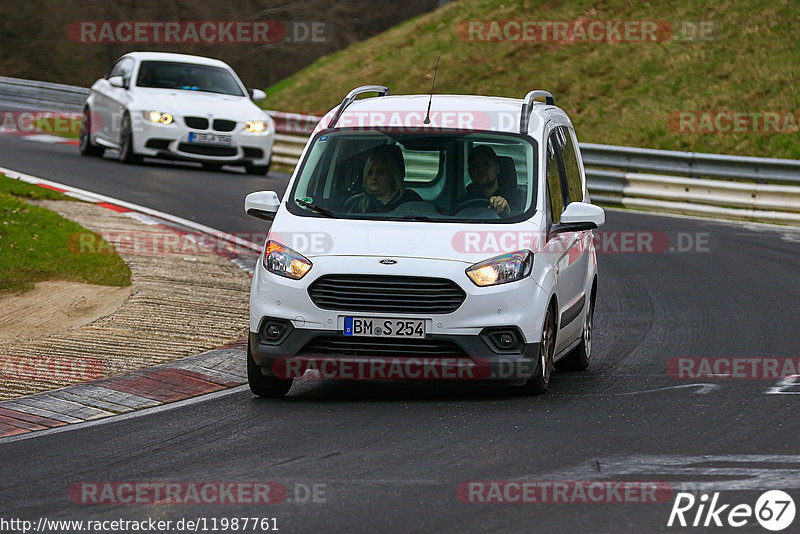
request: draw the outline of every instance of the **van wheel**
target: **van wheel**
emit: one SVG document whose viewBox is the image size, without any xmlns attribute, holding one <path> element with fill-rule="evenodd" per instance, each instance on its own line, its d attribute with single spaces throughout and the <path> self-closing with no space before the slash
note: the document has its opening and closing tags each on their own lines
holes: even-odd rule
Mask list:
<svg viewBox="0 0 800 534">
<path fill-rule="evenodd" d="M 91 134 L 90 134 L 92 126 L 90 121 L 91 113 L 90 109 L 88 107 L 83 110 L 83 115 L 79 135 L 79 151 L 81 155 L 100 157 L 104 155 L 105 147 L 94 145 L 91 140 Z"/>
<path fill-rule="evenodd" d="M 561 371 L 581 371 L 588 368 L 590 361 L 593 338 L 593 324 L 594 302 L 590 298 L 583 326 L 582 339 L 579 345 L 566 356 L 558 362 L 557 369 Z"/>
<path fill-rule="evenodd" d="M 525 395 L 539 395 L 544 393 L 548 390 L 551 376 L 554 368 L 553 361 L 556 337 L 556 328 L 555 321 L 553 316 L 552 307 L 548 307 L 544 321 L 541 341 L 539 345 L 539 356 L 537 360 L 537 364 L 533 374 L 526 382 L 523 386 L 518 387 L 518 393 Z"/>
<path fill-rule="evenodd" d="M 294 380 L 286 380 L 271 376 L 266 376 L 261 373 L 261 368 L 254 362 L 248 341 L 247 362 L 247 368 L 248 382 L 251 392 L 256 395 L 263 398 L 281 398 L 288 392 Z"/>
</svg>

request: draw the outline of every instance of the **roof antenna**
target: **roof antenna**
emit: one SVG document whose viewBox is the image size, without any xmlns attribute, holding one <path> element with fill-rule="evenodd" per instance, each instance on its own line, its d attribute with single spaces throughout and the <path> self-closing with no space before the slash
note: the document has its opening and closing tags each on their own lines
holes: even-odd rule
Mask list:
<svg viewBox="0 0 800 534">
<path fill-rule="evenodd" d="M 430 111 L 432 100 L 433 91 L 435 86 L 436 76 L 438 72 L 438 68 L 440 57 L 441 56 L 437 56 L 437 61 L 434 74 L 430 95 L 429 101 L 427 109 L 426 117 L 424 121 L 423 121 L 425 125 L 430 124 Z"/>
</svg>

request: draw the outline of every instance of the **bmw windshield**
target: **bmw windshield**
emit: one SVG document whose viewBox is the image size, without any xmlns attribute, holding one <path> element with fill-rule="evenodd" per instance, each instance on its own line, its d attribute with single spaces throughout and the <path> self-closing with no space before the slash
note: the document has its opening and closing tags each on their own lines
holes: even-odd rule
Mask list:
<svg viewBox="0 0 800 534">
<path fill-rule="evenodd" d="M 536 144 L 526 136 L 505 133 L 450 131 L 409 133 L 404 131 L 341 129 L 318 133 L 312 142 L 293 187 L 288 204 L 289 211 L 298 215 L 374 219 L 486 222 L 513 222 L 525 219 L 536 206 Z"/>
<path fill-rule="evenodd" d="M 171 89 L 208 92 L 236 96 L 245 96 L 239 84 L 232 74 L 225 68 L 182 62 L 156 61 L 142 61 L 135 84 L 139 87 Z"/>
</svg>

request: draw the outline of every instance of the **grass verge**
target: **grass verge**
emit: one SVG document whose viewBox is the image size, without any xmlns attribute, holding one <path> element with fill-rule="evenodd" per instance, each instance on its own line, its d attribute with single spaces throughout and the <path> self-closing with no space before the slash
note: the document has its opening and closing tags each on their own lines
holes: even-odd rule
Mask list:
<svg viewBox="0 0 800 534">
<path fill-rule="evenodd" d="M 436 93 L 482 94 L 521 98 L 532 88 L 552 91 L 557 102 L 572 118 L 581 142 L 782 158 L 800 158 L 800 135 L 789 119 L 800 123 L 800 77 L 797 70 L 800 58 L 794 22 L 800 19 L 800 4 L 795 0 L 721 0 L 717 1 L 675 0 L 668 2 L 616 0 L 525 1 L 456 0 L 437 10 L 405 22 L 377 36 L 319 60 L 303 70 L 267 89 L 265 108 L 320 115 L 339 103 L 350 88 L 373 83 L 389 85 L 394 95 L 428 93 L 437 54 L 442 56 L 436 83 Z M 482 21 L 487 29 L 490 21 L 578 21 L 654 21 L 674 29 L 671 39 L 652 42 L 534 42 L 500 38 L 491 40 L 471 39 L 466 29 L 471 21 Z M 723 128 L 731 123 L 722 112 L 756 113 L 763 127 L 731 127 L 729 132 L 706 128 L 705 119 L 719 117 Z M 764 124 L 768 113 L 780 113 L 779 132 Z M 681 113 L 692 114 L 685 128 L 680 124 Z"/>
<path fill-rule="evenodd" d="M 32 289 L 37 282 L 48 280 L 63 280 L 110 286 L 130 286 L 130 269 L 107 242 L 96 248 L 104 252 L 92 253 L 80 252 L 76 246 L 79 236 L 93 233 L 74 222 L 65 219 L 53 211 L 29 204 L 24 200 L 73 200 L 57 192 L 0 175 L 0 211 L 3 219 L 0 223 L 0 294 L 25 292 Z"/>
</svg>

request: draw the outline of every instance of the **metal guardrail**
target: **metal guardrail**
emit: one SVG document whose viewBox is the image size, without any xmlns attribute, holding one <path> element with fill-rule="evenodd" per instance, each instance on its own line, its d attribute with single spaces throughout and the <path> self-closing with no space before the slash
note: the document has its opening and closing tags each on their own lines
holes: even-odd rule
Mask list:
<svg viewBox="0 0 800 534">
<path fill-rule="evenodd" d="M 759 182 L 776 182 L 800 185 L 800 160 L 778 159 L 663 150 L 584 143 L 580 143 L 581 150 L 585 166 L 608 167 L 630 170 L 653 171 L 687 177 L 713 177 L 737 180 L 747 180 Z"/>
<path fill-rule="evenodd" d="M 57 111 L 81 111 L 82 106 L 89 94 L 89 89 L 85 88 L 67 85 L 5 77 L 0 76 L 0 98 L 4 100 L 27 105 L 37 109 L 55 106 Z"/>
<path fill-rule="evenodd" d="M 800 160 L 749 157 L 580 143 L 591 199 L 602 204 L 670 213 L 796 225 L 800 225 Z M 321 117 L 275 112 L 268 112 L 274 117 L 279 133 L 274 148 L 276 161 L 294 168 L 310 133 Z"/>
<path fill-rule="evenodd" d="M 594 201 L 604 204 L 673 213 L 800 225 L 800 160 L 749 157 L 581 143 L 580 147 L 586 172 L 590 195 Z M 0 77 L 0 98 L 45 105 L 58 104 L 61 109 L 79 109 L 88 94 L 88 89 L 51 83 Z M 273 161 L 277 164 L 294 169 L 309 136 L 322 117 L 273 111 L 266 111 L 275 119 L 277 133 L 274 146 Z"/>
</svg>

